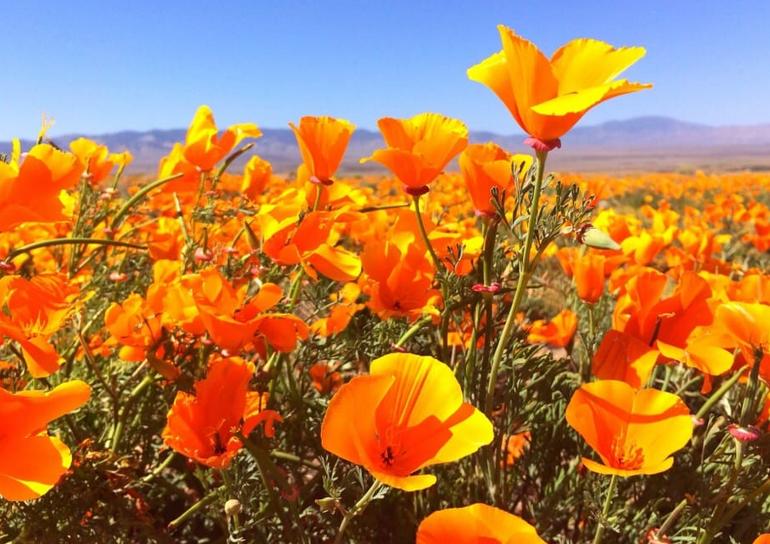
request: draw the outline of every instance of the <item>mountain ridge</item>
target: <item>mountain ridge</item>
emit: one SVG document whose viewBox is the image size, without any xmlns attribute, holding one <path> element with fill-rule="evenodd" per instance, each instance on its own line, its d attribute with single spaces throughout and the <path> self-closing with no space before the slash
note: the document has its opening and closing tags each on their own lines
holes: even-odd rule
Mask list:
<svg viewBox="0 0 770 544">
<path fill-rule="evenodd" d="M 552 166 L 562 169 L 583 170 L 649 170 L 770 168 L 770 124 L 716 126 L 679 120 L 662 116 L 646 116 L 576 127 L 563 138 L 563 148 L 552 154 Z M 67 147 L 72 140 L 84 136 L 106 145 L 113 151 L 130 150 L 135 159 L 128 172 L 141 173 L 154 172 L 161 157 L 170 151 L 174 143 L 184 140 L 186 128 L 171 129 L 126 130 L 94 135 L 71 133 L 52 137 L 52 141 L 61 147 Z M 276 172 L 287 172 L 296 167 L 300 160 L 294 136 L 289 128 L 262 128 L 263 136 L 255 141 L 254 152 L 272 163 Z M 384 145 L 379 132 L 367 129 L 357 129 L 351 139 L 342 170 L 351 173 L 377 170 L 376 164 L 360 165 L 358 159 L 369 155 L 375 149 Z M 490 131 L 471 131 L 470 138 L 472 142 L 494 141 L 511 152 L 529 152 L 523 144 L 524 134 L 501 134 Z M 10 142 L 1 142 L 0 151 L 10 150 Z M 22 139 L 23 148 L 27 149 L 33 142 Z"/>
</svg>

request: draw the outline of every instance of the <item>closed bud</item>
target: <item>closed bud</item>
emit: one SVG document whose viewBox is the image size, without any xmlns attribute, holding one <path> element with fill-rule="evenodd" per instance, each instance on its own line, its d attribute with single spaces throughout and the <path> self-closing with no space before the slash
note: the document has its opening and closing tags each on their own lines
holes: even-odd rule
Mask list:
<svg viewBox="0 0 770 544">
<path fill-rule="evenodd" d="M 242 507 L 240 502 L 236 499 L 230 499 L 225 502 L 224 509 L 225 513 L 227 517 L 233 517 L 238 515 L 241 511 Z"/>
</svg>

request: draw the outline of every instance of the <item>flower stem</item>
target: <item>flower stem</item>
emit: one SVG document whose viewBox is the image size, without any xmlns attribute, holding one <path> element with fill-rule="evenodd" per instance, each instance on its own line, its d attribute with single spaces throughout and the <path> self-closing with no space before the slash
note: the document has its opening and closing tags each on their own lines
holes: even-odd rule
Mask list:
<svg viewBox="0 0 770 544">
<path fill-rule="evenodd" d="M 610 481 L 602 511 L 601 517 L 598 521 L 598 523 L 593 541 L 593 544 L 600 544 L 603 534 L 606 520 L 608 516 L 615 490 L 617 475 L 613 474 Z"/>
<path fill-rule="evenodd" d="M 438 274 L 442 267 L 441 262 L 430 242 L 424 223 L 422 215 L 420 211 L 419 201 L 420 197 L 418 194 L 413 197 L 415 205 L 415 210 L 417 217 L 417 221 L 420 233 L 424 243 L 426 245 L 427 249 L 430 254 L 436 268 L 436 273 Z"/>
<path fill-rule="evenodd" d="M 13 250 L 9 252 L 5 260 L 9 261 L 21 254 L 28 253 L 33 250 L 47 247 L 63 245 L 78 245 L 82 244 L 111 246 L 132 248 L 145 251 L 147 247 L 142 245 L 126 242 L 105 239 L 93 238 L 57 238 L 31 243 Z"/>
<path fill-rule="evenodd" d="M 698 419 L 703 418 L 710 410 L 715 405 L 716 405 L 740 378 L 743 373 L 743 369 L 739 369 L 732 377 L 722 384 L 722 386 L 713 394 L 709 398 L 701 407 L 698 411 L 695 416 Z"/>
<path fill-rule="evenodd" d="M 199 500 L 178 517 L 168 524 L 168 529 L 173 530 L 177 528 L 198 512 L 216 500 L 218 496 L 218 489 L 217 488 Z"/>
<path fill-rule="evenodd" d="M 352 519 L 363 511 L 372 499 L 376 493 L 382 486 L 381 482 L 376 480 L 367 491 L 352 508 L 344 514 L 343 519 L 339 527 L 337 535 L 334 541 L 334 544 L 341 544 L 343 541 L 343 537 L 346 530 Z"/>
<path fill-rule="evenodd" d="M 519 274 L 516 288 L 511 306 L 492 359 L 485 401 L 485 413 L 490 414 L 493 405 L 494 392 L 502 358 L 513 331 L 513 326 L 515 318 L 523 299 L 531 272 L 530 267 L 530 255 L 536 231 L 540 196 L 544 175 L 547 152 L 537 152 L 538 163 L 529 216 L 528 227 L 523 251 L 519 265 Z"/>
<path fill-rule="evenodd" d="M 118 211 L 114 217 L 109 227 L 114 231 L 122 224 L 122 220 L 128 213 L 134 205 L 138 203 L 141 199 L 151 191 L 169 182 L 182 177 L 182 172 L 168 177 L 159 179 L 143 187 L 134 194 Z"/>
<path fill-rule="evenodd" d="M 687 499 L 683 499 L 672 511 L 668 516 L 655 534 L 656 537 L 659 541 L 669 531 L 670 531 L 674 524 L 682 513 L 688 504 Z"/>
<path fill-rule="evenodd" d="M 424 324 L 431 322 L 431 317 L 427 316 L 422 318 L 418 320 L 408 329 L 404 332 L 395 344 L 396 347 L 401 347 L 421 329 Z"/>
</svg>

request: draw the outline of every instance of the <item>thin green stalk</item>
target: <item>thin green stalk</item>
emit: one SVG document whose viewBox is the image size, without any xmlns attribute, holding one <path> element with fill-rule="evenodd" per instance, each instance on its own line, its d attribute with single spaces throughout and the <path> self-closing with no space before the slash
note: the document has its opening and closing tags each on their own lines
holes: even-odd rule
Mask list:
<svg viewBox="0 0 770 544">
<path fill-rule="evenodd" d="M 420 210 L 419 202 L 420 196 L 416 194 L 413 198 L 415 205 L 415 210 L 417 217 L 417 222 L 421 236 L 433 261 L 436 268 L 436 273 L 438 274 L 442 268 L 442 264 L 429 239 Z"/>
<path fill-rule="evenodd" d="M 538 164 L 529 215 L 528 228 L 524 248 L 519 265 L 519 274 L 516 288 L 511 306 L 493 356 L 490 371 L 485 400 L 485 412 L 490 414 L 493 404 L 494 392 L 503 355 L 512 334 L 516 315 L 523 300 L 524 294 L 527 288 L 530 272 L 530 255 L 537 226 L 537 220 L 539 209 L 539 202 L 544 176 L 547 152 L 537 152 Z"/>
<path fill-rule="evenodd" d="M 601 517 L 598 522 L 593 542 L 593 544 L 600 544 L 604 531 L 606 521 L 608 517 L 615 490 L 617 475 L 613 474 L 610 481 L 602 511 Z"/>
<path fill-rule="evenodd" d="M 116 231 L 121 224 L 123 219 L 135 205 L 151 191 L 167 183 L 183 176 L 183 173 L 179 173 L 168 177 L 159 179 L 143 187 L 139 190 L 128 200 L 124 204 L 118 211 L 114 217 L 110 225 L 111 230 Z"/>
<path fill-rule="evenodd" d="M 173 530 L 179 527 L 198 512 L 216 500 L 218 495 L 218 490 L 214 490 L 199 500 L 178 517 L 168 524 L 168 529 Z"/>
<path fill-rule="evenodd" d="M 401 347 L 418 332 L 423 326 L 431 321 L 431 317 L 427 316 L 422 318 L 418 320 L 408 329 L 404 332 L 395 344 L 396 347 Z"/>
<path fill-rule="evenodd" d="M 334 541 L 334 544 L 341 544 L 343 541 L 344 534 L 352 519 L 364 510 L 379 489 L 383 485 L 378 481 L 376 480 L 368 490 L 351 509 L 344 514 L 343 519 L 339 527 L 337 535 Z"/>
<path fill-rule="evenodd" d="M 128 397 L 121 410 L 112 432 L 110 443 L 110 449 L 114 452 L 116 452 L 124 431 L 126 419 L 129 411 L 135 401 L 143 391 L 153 383 L 154 378 L 151 374 L 147 374 L 144 378 L 131 392 Z"/>
<path fill-rule="evenodd" d="M 147 250 L 146 246 L 132 243 L 106 239 L 84 238 L 57 238 L 31 243 L 13 250 L 8 253 L 6 260 L 9 261 L 22 254 L 31 252 L 31 251 L 47 247 L 63 245 L 78 245 L 82 244 L 124 247 L 141 250 Z"/>
<path fill-rule="evenodd" d="M 683 499 L 668 516 L 655 534 L 656 538 L 659 540 L 669 532 L 673 527 L 675 523 L 686 507 L 687 507 L 688 503 L 687 499 Z"/>
<path fill-rule="evenodd" d="M 697 419 L 703 418 L 710 410 L 714 405 L 716 405 L 740 378 L 743 373 L 743 369 L 740 369 L 729 379 L 714 393 L 709 398 L 701 407 L 695 415 L 696 420 Z"/>
</svg>

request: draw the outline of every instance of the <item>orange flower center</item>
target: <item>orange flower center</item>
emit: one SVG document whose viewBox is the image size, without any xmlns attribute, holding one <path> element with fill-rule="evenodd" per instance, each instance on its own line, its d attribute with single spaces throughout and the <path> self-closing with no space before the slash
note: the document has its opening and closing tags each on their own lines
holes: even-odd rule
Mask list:
<svg viewBox="0 0 770 544">
<path fill-rule="evenodd" d="M 625 438 L 625 432 L 621 435 L 614 438 L 612 446 L 612 466 L 627 470 L 637 470 L 643 467 L 644 460 L 644 451 L 634 443 L 626 443 Z"/>
</svg>

